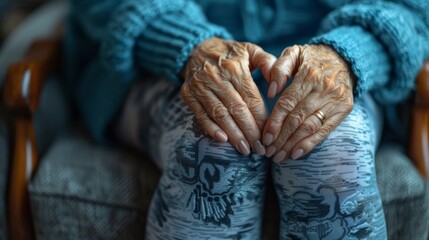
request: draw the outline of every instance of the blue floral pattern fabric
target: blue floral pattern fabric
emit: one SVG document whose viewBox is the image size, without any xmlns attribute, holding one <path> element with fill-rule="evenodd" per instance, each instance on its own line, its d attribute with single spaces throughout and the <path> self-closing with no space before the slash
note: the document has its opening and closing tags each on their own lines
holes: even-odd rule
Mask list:
<svg viewBox="0 0 429 240">
<path fill-rule="evenodd" d="M 370 96 L 364 97 L 356 103 L 353 111 L 328 137 L 311 152 L 302 158 L 294 161 L 290 160 L 280 164 L 271 163 L 271 159 L 254 154 L 247 156 L 241 155 L 228 143 L 219 143 L 207 137 L 180 96 L 178 89 L 164 80 L 155 79 L 143 81 L 135 85 L 128 98 L 116 129 L 120 138 L 142 150 L 148 152 L 163 172 L 149 211 L 146 235 L 148 239 L 258 239 L 261 235 L 262 214 L 266 181 L 270 179 L 268 175 L 270 164 L 281 210 L 281 239 L 386 239 L 386 230 L 381 201 L 375 178 L 374 157 L 381 126 L 377 110 Z"/>
</svg>

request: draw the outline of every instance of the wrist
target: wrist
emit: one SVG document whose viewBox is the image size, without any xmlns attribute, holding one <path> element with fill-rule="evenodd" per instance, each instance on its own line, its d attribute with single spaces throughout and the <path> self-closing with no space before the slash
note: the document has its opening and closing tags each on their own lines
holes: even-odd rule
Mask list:
<svg viewBox="0 0 429 240">
<path fill-rule="evenodd" d="M 351 87 L 352 91 L 354 91 L 356 87 L 357 78 L 352 69 L 351 63 L 348 61 L 338 52 L 332 47 L 330 45 L 318 44 L 316 45 L 322 46 L 328 49 L 329 49 L 329 51 L 333 53 L 343 66 L 346 68 L 347 74 L 349 77 L 349 83 Z"/>
<path fill-rule="evenodd" d="M 180 77 L 182 81 L 183 82 L 186 78 L 187 71 L 190 70 L 188 66 L 193 63 L 192 58 L 193 60 L 196 56 L 197 57 L 205 56 L 205 60 L 209 60 L 210 55 L 214 55 L 214 53 L 216 53 L 215 47 L 218 46 L 223 45 L 223 43 L 221 43 L 227 41 L 218 37 L 213 37 L 207 39 L 203 41 L 193 49 L 190 53 L 188 58 L 183 66 L 182 70 L 180 72 Z"/>
</svg>

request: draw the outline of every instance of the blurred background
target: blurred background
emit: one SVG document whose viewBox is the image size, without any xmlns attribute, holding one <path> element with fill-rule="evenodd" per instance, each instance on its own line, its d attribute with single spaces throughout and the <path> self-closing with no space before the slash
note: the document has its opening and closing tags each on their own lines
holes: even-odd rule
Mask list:
<svg viewBox="0 0 429 240">
<path fill-rule="evenodd" d="M 1 0 L 0 3 L 0 46 L 7 35 L 27 16 L 39 6 L 48 0 Z"/>
</svg>

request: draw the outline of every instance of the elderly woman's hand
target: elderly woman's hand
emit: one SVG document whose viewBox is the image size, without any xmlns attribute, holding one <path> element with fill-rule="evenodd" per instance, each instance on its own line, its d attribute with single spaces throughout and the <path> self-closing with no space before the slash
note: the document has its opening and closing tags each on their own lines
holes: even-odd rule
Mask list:
<svg viewBox="0 0 429 240">
<path fill-rule="evenodd" d="M 259 46 L 248 43 L 242 43 L 215 38 L 205 41 L 192 52 L 182 74 L 185 80 L 181 90 L 181 95 L 207 134 L 216 140 L 222 142 L 230 141 L 233 146 L 240 152 L 246 155 L 250 154 L 250 145 L 258 154 L 265 155 L 265 148 L 261 143 L 262 130 L 267 119 L 267 114 L 263 100 L 252 78 L 251 73 L 255 68 L 259 68 L 266 79 L 270 79 L 270 72 L 276 58 L 262 50 Z"/>
<path fill-rule="evenodd" d="M 284 89 L 288 80 L 294 75 L 292 83 L 287 87 L 279 98 L 263 131 L 263 142 L 267 147 L 266 156 L 274 156 L 273 161 L 280 162 L 289 158 L 296 159 L 309 152 L 329 134 L 351 111 L 353 107 L 353 96 L 352 92 L 354 81 L 354 77 L 347 64 L 331 47 L 324 45 L 305 45 L 303 46 L 295 46 L 285 49 L 278 61 L 273 65 L 271 73 L 271 81 L 268 95 L 272 99 Z"/>
</svg>

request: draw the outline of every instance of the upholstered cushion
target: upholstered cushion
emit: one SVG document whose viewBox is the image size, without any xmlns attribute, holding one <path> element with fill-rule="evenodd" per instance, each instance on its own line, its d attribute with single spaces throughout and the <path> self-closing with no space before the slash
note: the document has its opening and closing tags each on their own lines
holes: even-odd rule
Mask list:
<svg viewBox="0 0 429 240">
<path fill-rule="evenodd" d="M 44 155 L 48 149 L 57 138 L 68 131 L 72 121 L 71 122 L 72 116 L 70 106 L 65 90 L 57 76 L 51 76 L 44 81 L 43 88 L 41 92 L 39 108 L 34 117 L 37 143 L 39 154 Z"/>
<path fill-rule="evenodd" d="M 30 185 L 30 195 L 34 221 L 38 238 L 45 239 L 58 239 L 62 238 L 71 239 L 142 239 L 148 206 L 160 173 L 148 160 L 141 156 L 134 156 L 118 150 L 106 149 L 79 138 L 67 138 L 56 142 L 42 161 L 37 172 Z M 376 159 L 377 177 L 386 217 L 389 239 L 427 239 L 428 234 L 429 206 L 429 192 L 427 186 L 398 146 L 387 145 L 380 148 Z M 265 223 L 270 222 L 264 226 L 265 233 L 264 239 L 270 239 L 277 235 L 278 211 L 274 194 L 272 194 L 266 199 L 274 204 L 268 204 L 265 214 Z"/>
<path fill-rule="evenodd" d="M 66 138 L 56 142 L 41 162 L 39 168 L 30 185 L 30 192 L 31 204 L 36 231 L 38 239 L 143 239 L 144 229 L 149 202 L 159 177 L 159 171 L 144 156 L 134 156 L 118 150 L 106 149 L 92 144 L 85 140 L 77 138 Z"/>
<path fill-rule="evenodd" d="M 403 152 L 401 146 L 395 145 L 384 145 L 379 149 L 376 159 L 377 180 L 378 182 L 380 193 L 382 197 L 389 239 L 418 239 L 427 240 L 429 236 L 429 190 L 428 186 L 413 166 L 409 159 Z"/>
<path fill-rule="evenodd" d="M 0 229 L 0 239 L 7 239 L 6 224 L 6 214 L 2 214 L 6 212 L 6 198 L 7 182 L 9 162 L 9 156 L 8 152 L 9 148 L 8 135 L 8 130 L 5 123 L 0 118 L 0 214 Z"/>
</svg>

